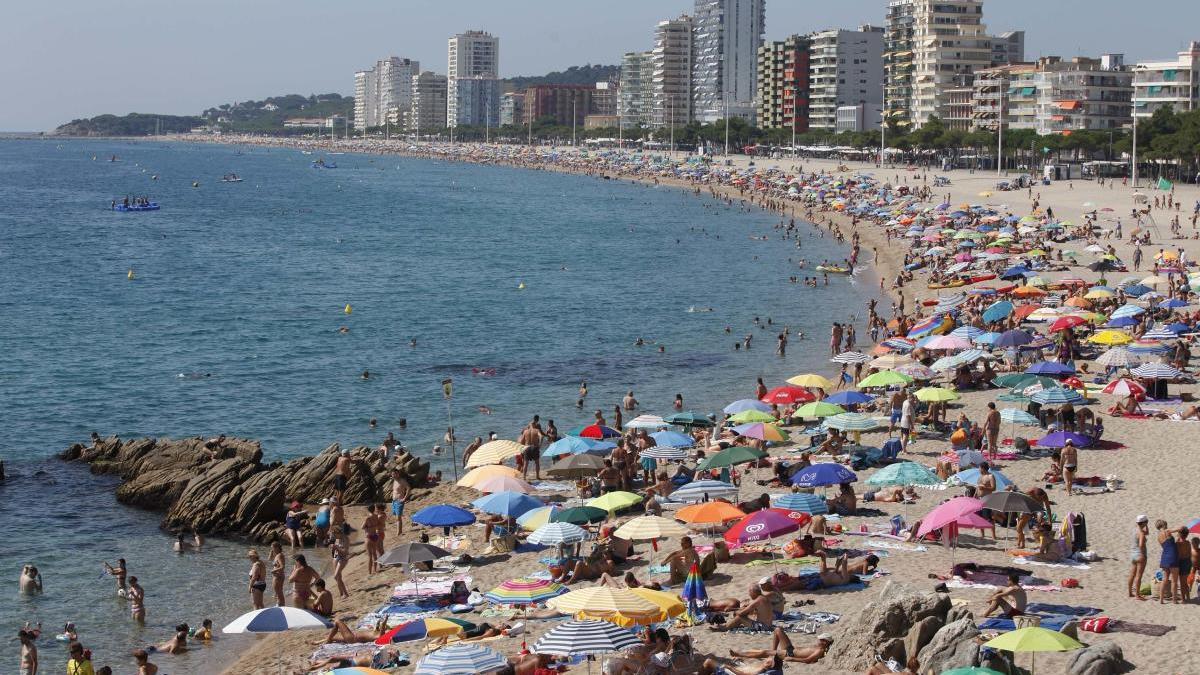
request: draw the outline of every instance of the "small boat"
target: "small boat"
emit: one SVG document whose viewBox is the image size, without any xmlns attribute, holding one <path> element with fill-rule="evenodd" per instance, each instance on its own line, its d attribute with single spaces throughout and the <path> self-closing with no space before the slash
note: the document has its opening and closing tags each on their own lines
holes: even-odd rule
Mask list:
<svg viewBox="0 0 1200 675">
<path fill-rule="evenodd" d="M 313 168 L 330 169 L 336 169 L 337 167 L 336 163 L 332 162 L 327 162 L 324 158 L 316 160 L 310 163 Z"/>
<path fill-rule="evenodd" d="M 112 206 L 112 211 L 123 212 L 158 211 L 160 207 L 157 202 L 151 201 L 144 204 L 131 204 L 127 205 L 123 203 L 118 203 Z"/>
<path fill-rule="evenodd" d="M 221 179 L 222 182 L 231 183 L 238 183 L 243 182 L 243 179 L 235 174 L 228 174 Z"/>
<path fill-rule="evenodd" d="M 820 265 L 815 268 L 816 271 L 834 274 L 851 274 L 852 270 L 850 268 L 833 266 Z"/>
</svg>

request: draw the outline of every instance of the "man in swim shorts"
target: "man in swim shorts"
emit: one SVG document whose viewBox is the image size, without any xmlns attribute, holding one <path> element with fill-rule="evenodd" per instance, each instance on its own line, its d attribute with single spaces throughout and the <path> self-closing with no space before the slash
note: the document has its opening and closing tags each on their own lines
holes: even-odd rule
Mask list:
<svg viewBox="0 0 1200 675">
<path fill-rule="evenodd" d="M 809 664 L 818 662 L 825 654 L 833 641 L 832 637 L 827 634 L 817 635 L 817 642 L 815 646 L 796 649 L 783 629 L 777 626 L 773 633 L 772 646 L 770 650 L 730 650 L 730 656 L 737 658 L 767 658 L 775 655 L 782 660 Z"/>
<path fill-rule="evenodd" d="M 343 501 L 344 495 L 350 476 L 350 467 L 351 463 L 350 454 L 348 449 L 342 449 L 336 463 L 334 471 L 334 486 L 339 502 Z"/>
</svg>

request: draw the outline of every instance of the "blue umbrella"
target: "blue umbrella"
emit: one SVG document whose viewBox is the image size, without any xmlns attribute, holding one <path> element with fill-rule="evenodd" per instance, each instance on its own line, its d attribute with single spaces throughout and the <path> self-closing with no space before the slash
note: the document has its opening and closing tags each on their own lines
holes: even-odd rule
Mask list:
<svg viewBox="0 0 1200 675">
<path fill-rule="evenodd" d="M 412 515 L 412 522 L 425 526 L 449 528 L 473 524 L 476 520 L 475 516 L 468 511 L 459 507 L 451 505 L 435 505 L 424 508 Z"/>
<path fill-rule="evenodd" d="M 1124 288 L 1125 293 L 1130 296 L 1137 297 L 1153 291 L 1153 289 L 1148 286 L 1140 284 L 1133 284 L 1125 287 Z"/>
<path fill-rule="evenodd" d="M 977 468 L 972 468 L 959 472 L 953 476 L 964 484 L 978 486 L 981 471 Z M 996 491 L 1002 491 L 1014 483 L 999 471 L 991 469 L 990 473 L 995 477 Z"/>
<path fill-rule="evenodd" d="M 723 412 L 730 415 L 735 414 L 749 410 L 756 410 L 762 412 L 771 412 L 771 406 L 754 399 L 742 399 L 733 402 L 724 408 Z"/>
<path fill-rule="evenodd" d="M 551 444 L 543 451 L 542 456 L 551 457 L 569 454 L 576 455 L 594 451 L 599 452 L 615 448 L 616 444 L 611 442 L 573 436 L 565 436 Z"/>
<path fill-rule="evenodd" d="M 464 644 L 460 643 L 434 651 L 419 661 L 414 672 L 415 675 L 469 675 L 492 672 L 505 668 L 508 664 L 506 657 L 501 653 L 477 644 Z"/>
<path fill-rule="evenodd" d="M 1015 266 L 1006 270 L 1001 274 L 1000 278 L 1004 280 L 1012 280 L 1024 278 L 1030 270 L 1028 268 L 1021 266 Z"/>
<path fill-rule="evenodd" d="M 1186 307 L 1188 303 L 1182 300 L 1175 298 L 1171 298 L 1158 304 L 1157 307 L 1164 309 L 1173 309 L 1182 307 Z"/>
<path fill-rule="evenodd" d="M 1020 330 L 1010 330 L 1001 334 L 996 340 L 993 346 L 997 348 L 1003 349 L 1022 346 L 1033 342 L 1033 337 L 1027 332 Z"/>
<path fill-rule="evenodd" d="M 828 505 L 824 498 L 810 493 L 792 493 L 777 497 L 774 501 L 774 507 L 808 513 L 813 515 L 828 514 Z"/>
<path fill-rule="evenodd" d="M 983 330 L 973 326 L 962 326 L 951 331 L 950 335 L 954 337 L 959 337 L 972 341 L 984 334 Z"/>
<path fill-rule="evenodd" d="M 657 445 L 679 448 L 691 447 L 695 444 L 695 440 L 690 436 L 674 431 L 666 430 L 650 434 Z"/>
<path fill-rule="evenodd" d="M 1036 442 L 1039 447 L 1058 448 L 1064 447 L 1068 441 L 1078 447 L 1087 447 L 1091 445 L 1092 440 L 1090 437 L 1067 431 L 1060 431 L 1048 434 Z"/>
<path fill-rule="evenodd" d="M 988 305 L 987 309 L 983 310 L 983 320 L 989 323 L 1003 319 L 1007 319 L 1009 314 L 1013 313 L 1013 304 L 1007 300 L 1001 300 Z"/>
<path fill-rule="evenodd" d="M 834 463 L 817 463 L 796 472 L 792 477 L 791 481 L 793 485 L 806 488 L 826 486 L 858 481 L 856 474 L 843 465 Z"/>
<path fill-rule="evenodd" d="M 1106 327 L 1117 328 L 1123 328 L 1135 326 L 1141 323 L 1140 321 L 1131 317 L 1125 316 L 1123 317 L 1117 317 L 1109 320 L 1105 325 Z"/>
<path fill-rule="evenodd" d="M 1069 403 L 1075 404 L 1084 402 L 1083 396 L 1073 389 L 1066 389 L 1059 387 L 1052 387 L 1034 393 L 1030 398 L 1034 402 L 1044 405 L 1059 405 Z"/>
<path fill-rule="evenodd" d="M 699 480 L 686 484 L 668 495 L 671 501 L 682 502 L 693 502 L 706 501 L 720 497 L 726 497 L 738 494 L 739 488 L 731 484 L 715 480 Z"/>
<path fill-rule="evenodd" d="M 1186 333 L 1191 331 L 1193 328 L 1181 322 L 1175 322 L 1166 325 L 1165 328 L 1176 334 Z"/>
<path fill-rule="evenodd" d="M 824 399 L 823 402 L 844 406 L 849 405 L 856 405 L 868 403 L 874 400 L 872 397 L 857 391 L 850 390 L 836 393 Z"/>
<path fill-rule="evenodd" d="M 514 491 L 505 491 L 481 497 L 472 502 L 475 507 L 486 513 L 500 515 L 511 518 L 518 517 L 531 510 L 545 505 L 542 501 L 534 497 Z"/>
<path fill-rule="evenodd" d="M 986 332 L 977 337 L 972 341 L 978 344 L 988 346 L 994 346 L 996 341 L 998 340 L 1002 333 L 992 332 Z"/>
<path fill-rule="evenodd" d="M 1061 363 L 1049 361 L 1043 361 L 1031 366 L 1024 371 L 1026 374 L 1056 376 L 1075 375 L 1075 368 L 1069 365 Z"/>
<path fill-rule="evenodd" d="M 1129 317 L 1136 316 L 1145 313 L 1146 310 L 1136 305 L 1127 304 L 1115 310 L 1111 315 L 1111 318 Z"/>
</svg>

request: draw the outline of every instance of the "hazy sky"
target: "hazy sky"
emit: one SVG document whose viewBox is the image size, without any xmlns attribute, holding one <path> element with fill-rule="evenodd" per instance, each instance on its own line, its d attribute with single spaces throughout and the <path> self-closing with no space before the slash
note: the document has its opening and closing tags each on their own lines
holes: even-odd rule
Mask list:
<svg viewBox="0 0 1200 675">
<path fill-rule="evenodd" d="M 354 72 L 389 54 L 421 60 L 422 68 L 446 72 L 446 38 L 465 29 L 486 29 L 501 38 L 501 75 L 536 74 L 584 63 L 618 64 L 622 52 L 649 48 L 654 22 L 690 10 L 691 0 L 207 0 L 198 4 L 169 0 L 16 0 L 6 6 L 0 26 L 0 130 L 46 130 L 71 119 L 103 113 L 153 112 L 190 115 L 220 103 L 289 93 L 352 92 Z M 1200 2 L 1193 0 L 987 0 L 984 19 L 991 31 L 1026 29 L 1028 57 L 1124 52 L 1129 60 L 1169 58 L 1200 35 Z M 887 0 L 767 0 L 767 36 L 773 38 L 827 28 L 883 23 Z"/>
</svg>

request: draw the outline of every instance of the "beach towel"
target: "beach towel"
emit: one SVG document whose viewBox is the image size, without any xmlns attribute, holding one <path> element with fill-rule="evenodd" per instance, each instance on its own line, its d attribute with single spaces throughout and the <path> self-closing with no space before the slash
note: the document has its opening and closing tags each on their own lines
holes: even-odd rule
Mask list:
<svg viewBox="0 0 1200 675">
<path fill-rule="evenodd" d="M 576 491 L 576 486 L 570 482 L 542 480 L 539 481 L 535 480 L 530 483 L 535 492 L 567 493 Z"/>
<path fill-rule="evenodd" d="M 1120 632 L 1131 633 L 1140 635 L 1158 637 L 1163 636 L 1170 632 L 1175 630 L 1176 626 L 1141 623 L 1126 621 L 1117 619 L 1109 622 L 1108 627 L 1108 632 Z"/>
<path fill-rule="evenodd" d="M 396 586 L 393 590 L 392 598 L 426 598 L 450 594 L 452 587 L 456 581 L 461 581 L 469 587 L 472 581 L 472 576 L 458 575 L 453 577 L 445 577 L 429 578 L 404 583 Z"/>
<path fill-rule="evenodd" d="M 1042 603 L 1031 603 L 1027 605 L 1026 612 L 1032 614 L 1053 614 L 1074 616 L 1078 617 L 1098 615 L 1103 611 L 1101 609 L 1084 606 L 1075 606 L 1062 604 Z"/>
<path fill-rule="evenodd" d="M 992 617 L 986 619 L 978 624 L 979 631 L 993 631 L 1006 632 L 1015 630 L 1015 622 L 1012 618 Z M 1060 631 L 1067 622 L 1078 619 L 1074 616 L 1064 615 L 1040 615 L 1040 627 L 1052 631 Z"/>
<path fill-rule="evenodd" d="M 819 558 L 812 556 L 798 558 L 787 558 L 771 560 L 765 559 L 754 560 L 746 563 L 745 566 L 785 565 L 800 566 L 814 566 L 819 565 Z"/>
<path fill-rule="evenodd" d="M 1024 564 L 1058 568 L 1085 570 L 1091 569 L 1090 565 L 1083 563 L 1067 559 L 1057 562 L 1045 562 L 1025 557 L 1015 556 L 1014 561 Z"/>
<path fill-rule="evenodd" d="M 876 540 L 873 539 L 866 542 L 867 546 L 874 551 L 893 550 L 908 552 L 927 552 L 928 549 L 922 545 L 904 543 L 896 541 Z"/>
<path fill-rule="evenodd" d="M 1002 585 L 975 582 L 957 577 L 955 577 L 945 582 L 947 588 L 960 589 L 970 588 L 987 589 L 995 590 L 1006 587 Z M 1022 588 L 1028 591 L 1057 592 L 1063 591 L 1062 587 L 1051 584 L 1030 584 L 1022 583 Z"/>
</svg>

